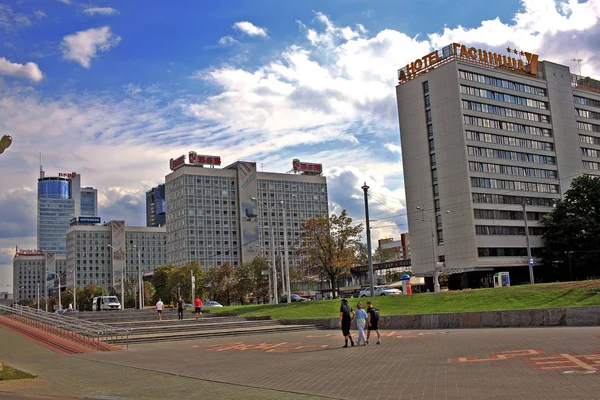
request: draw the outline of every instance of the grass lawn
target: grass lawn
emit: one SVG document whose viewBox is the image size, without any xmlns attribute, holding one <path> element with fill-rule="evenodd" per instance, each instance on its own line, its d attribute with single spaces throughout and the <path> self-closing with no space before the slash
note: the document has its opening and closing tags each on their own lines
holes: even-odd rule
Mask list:
<svg viewBox="0 0 600 400">
<path fill-rule="evenodd" d="M 28 379 L 35 378 L 35 376 L 25 372 L 18 370 L 6 365 L 3 365 L 2 371 L 0 371 L 0 381 L 6 380 L 23 379 Z"/>
<path fill-rule="evenodd" d="M 382 315 L 413 314 L 497 310 L 507 310 L 537 308 L 547 308 L 577 306 L 600 305 L 600 280 L 541 284 L 435 293 L 427 293 L 408 296 L 383 296 L 372 298 L 348 299 L 352 307 L 356 309 L 356 303 L 360 300 L 364 304 L 367 300 L 371 299 Z M 211 309 L 211 313 L 233 312 L 241 316 L 270 316 L 274 319 L 323 317 L 339 317 L 339 300 L 321 300 L 308 302 L 285 304 L 232 306 L 215 309 Z"/>
</svg>

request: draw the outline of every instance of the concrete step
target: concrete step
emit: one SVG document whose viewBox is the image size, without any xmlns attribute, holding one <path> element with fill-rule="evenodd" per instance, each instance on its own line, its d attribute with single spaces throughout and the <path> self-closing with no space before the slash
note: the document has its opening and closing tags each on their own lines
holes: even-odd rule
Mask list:
<svg viewBox="0 0 600 400">
<path fill-rule="evenodd" d="M 200 331 L 169 333 L 162 333 L 146 334 L 138 336 L 134 335 L 129 337 L 129 344 L 137 344 L 158 342 L 216 338 L 221 337 L 236 336 L 253 335 L 299 331 L 305 331 L 323 329 L 318 325 L 266 325 L 268 326 L 241 328 L 226 329 L 207 331 Z M 109 339 L 106 343 L 113 343 Z"/>
<path fill-rule="evenodd" d="M 128 327 L 130 330 L 130 337 L 133 335 L 158 333 L 185 332 L 214 331 L 232 329 L 242 329 L 258 327 L 283 325 L 277 321 L 272 321 L 268 320 L 264 321 L 236 321 L 216 323 L 198 323 L 194 320 L 189 322 L 183 321 L 172 322 L 168 321 L 156 322 L 151 325 L 132 327 Z"/>
<path fill-rule="evenodd" d="M 164 319 L 161 321 L 156 317 L 151 320 L 106 322 L 105 323 L 112 326 L 121 328 L 134 329 L 140 327 L 154 326 L 159 325 L 163 326 L 166 324 L 199 324 L 209 325 L 216 324 L 234 322 L 243 322 L 249 320 L 243 317 L 222 317 L 202 318 L 197 320 L 194 318 L 188 318 L 181 321 L 174 319 Z"/>
</svg>

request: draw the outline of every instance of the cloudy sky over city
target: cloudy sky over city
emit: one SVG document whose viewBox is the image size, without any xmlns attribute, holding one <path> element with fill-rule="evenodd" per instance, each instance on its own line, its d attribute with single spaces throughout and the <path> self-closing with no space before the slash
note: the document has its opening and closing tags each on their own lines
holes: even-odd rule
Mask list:
<svg viewBox="0 0 600 400">
<path fill-rule="evenodd" d="M 221 156 L 224 166 L 237 160 L 257 161 L 259 171 L 290 172 L 293 159 L 322 163 L 329 183 L 330 212 L 346 209 L 356 221 L 365 220 L 361 186 L 365 181 L 371 188 L 371 209 L 373 240 L 407 231 L 400 144 L 395 95 L 398 69 L 435 49 L 457 41 L 501 53 L 508 47 L 539 54 L 541 59 L 571 66 L 572 72 L 600 79 L 600 0 L 494 0 L 490 1 L 312 0 L 284 2 L 277 0 L 236 1 L 141 1 L 16 0 L 0 3 L 0 134 L 11 134 L 14 144 L 0 156 L 0 286 L 12 285 L 12 258 L 16 247 L 36 248 L 36 190 L 40 153 L 47 176 L 74 171 L 82 174 L 82 185 L 98 188 L 99 214 L 103 220 L 124 219 L 128 225 L 145 225 L 145 191 L 161 182 L 169 171 L 169 159 L 191 151 Z"/>
</svg>

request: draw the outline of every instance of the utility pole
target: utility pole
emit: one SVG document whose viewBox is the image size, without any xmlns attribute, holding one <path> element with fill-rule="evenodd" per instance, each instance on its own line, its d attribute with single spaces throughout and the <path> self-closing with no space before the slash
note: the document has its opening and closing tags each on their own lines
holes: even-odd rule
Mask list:
<svg viewBox="0 0 600 400">
<path fill-rule="evenodd" d="M 533 284 L 535 283 L 534 277 L 534 273 L 533 269 L 534 263 L 531 251 L 529 233 L 528 228 L 528 224 L 526 208 L 526 202 L 523 202 L 522 206 L 523 208 L 523 216 L 524 220 L 525 232 L 527 250 L 527 254 L 529 266 L 530 283 Z"/>
<path fill-rule="evenodd" d="M 287 303 L 291 303 L 291 289 L 289 269 L 288 245 L 287 238 L 287 221 L 286 214 L 287 210 L 286 209 L 285 204 L 282 200 L 283 217 L 284 231 L 284 247 L 285 277 L 286 285 L 285 290 L 287 294 Z"/>
<path fill-rule="evenodd" d="M 373 273 L 372 250 L 371 246 L 370 223 L 369 219 L 368 196 L 368 191 L 369 187 L 365 182 L 362 188 L 364 192 L 365 211 L 366 225 L 367 247 L 368 256 L 368 260 L 370 284 L 370 291 L 372 297 L 374 294 L 374 278 Z"/>
</svg>

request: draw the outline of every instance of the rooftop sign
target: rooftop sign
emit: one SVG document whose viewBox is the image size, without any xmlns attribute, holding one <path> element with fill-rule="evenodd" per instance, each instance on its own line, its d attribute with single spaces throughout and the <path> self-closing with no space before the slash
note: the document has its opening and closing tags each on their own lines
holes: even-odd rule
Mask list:
<svg viewBox="0 0 600 400">
<path fill-rule="evenodd" d="M 293 159 L 293 171 L 298 173 L 300 172 L 304 174 L 319 175 L 322 173 L 322 164 L 311 163 L 301 162 L 297 159 Z"/>
<path fill-rule="evenodd" d="M 58 173 L 58 177 L 63 177 L 71 179 L 74 179 L 76 176 L 76 172 L 73 172 L 69 173 Z"/>
<path fill-rule="evenodd" d="M 472 47 L 468 47 L 458 43 L 454 43 L 443 48 L 440 55 L 440 50 L 436 50 L 408 64 L 403 68 L 398 71 L 398 78 L 400 83 L 403 83 L 442 64 L 453 59 L 461 60 L 495 68 L 500 68 L 518 73 L 537 75 L 537 68 L 539 55 L 514 49 L 507 47 L 508 56 Z"/>
</svg>

